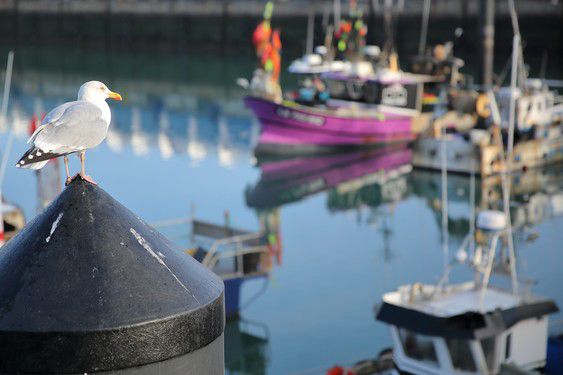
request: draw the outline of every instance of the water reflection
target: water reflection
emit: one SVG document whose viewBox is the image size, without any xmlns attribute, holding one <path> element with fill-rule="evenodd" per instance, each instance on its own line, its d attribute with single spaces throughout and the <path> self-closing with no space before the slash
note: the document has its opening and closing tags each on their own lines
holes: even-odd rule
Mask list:
<svg viewBox="0 0 563 375">
<path fill-rule="evenodd" d="M 270 332 L 268 328 L 265 324 L 240 318 L 235 320 L 228 320 L 225 331 L 225 344 L 227 348 L 232 348 L 232 350 L 227 350 L 225 354 L 225 366 L 227 374 L 266 374 L 271 355 L 270 342 Z"/>
<path fill-rule="evenodd" d="M 511 190 L 511 210 L 512 226 L 517 235 L 523 235 L 530 232 L 531 228 L 546 220 L 562 214 L 563 182 L 563 165 L 557 165 L 549 167 L 529 170 L 524 173 L 512 175 L 510 179 Z M 448 217 L 448 232 L 453 238 L 460 240 L 465 237 L 470 228 L 471 214 L 484 210 L 502 210 L 502 181 L 501 176 L 492 176 L 485 178 L 472 178 L 468 176 L 454 174 L 447 177 Z M 434 212 L 437 224 L 442 225 L 442 215 L 441 198 L 443 194 L 440 174 L 435 172 L 416 170 L 411 175 L 410 185 L 413 189 L 413 193 L 425 200 L 429 208 Z"/>
<path fill-rule="evenodd" d="M 125 146 L 130 146 L 136 156 L 146 156 L 151 148 L 158 149 L 161 157 L 166 160 L 174 155 L 188 155 L 191 161 L 196 164 L 212 152 L 217 155 L 222 166 L 230 167 L 238 160 L 249 157 L 247 151 L 255 140 L 258 131 L 256 122 L 239 103 L 241 96 L 226 97 L 221 94 L 209 99 L 193 92 L 197 89 L 188 83 L 165 83 L 157 81 L 146 82 L 134 80 L 118 82 L 128 94 L 123 105 L 112 109 L 113 119 L 106 142 L 111 150 L 117 153 L 122 152 Z M 66 100 L 74 98 L 77 84 L 88 78 L 51 75 L 47 81 L 42 74 L 32 71 L 23 73 L 16 71 L 13 83 L 13 91 L 8 119 L 16 136 L 23 139 L 28 136 L 30 125 L 33 119 L 43 115 L 50 109 Z M 221 93 L 220 89 L 214 88 L 215 94 Z M 7 122 L 1 121 L 4 130 Z"/>
<path fill-rule="evenodd" d="M 383 185 L 400 175 L 410 172 L 410 165 L 411 151 L 405 146 L 400 147 L 386 147 L 370 151 L 361 151 L 309 157 L 300 157 L 277 160 L 258 160 L 261 172 L 261 179 L 253 186 L 248 188 L 246 195 L 247 204 L 251 207 L 258 208 L 271 208 L 298 201 L 307 196 L 335 188 L 337 194 L 360 190 L 362 186 L 375 184 Z"/>
</svg>

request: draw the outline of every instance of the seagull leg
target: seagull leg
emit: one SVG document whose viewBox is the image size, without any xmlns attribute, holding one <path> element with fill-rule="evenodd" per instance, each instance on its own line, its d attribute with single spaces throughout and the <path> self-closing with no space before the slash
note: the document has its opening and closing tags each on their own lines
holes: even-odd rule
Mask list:
<svg viewBox="0 0 563 375">
<path fill-rule="evenodd" d="M 81 163 L 81 171 L 79 174 L 79 175 L 82 179 L 95 185 L 97 185 L 97 184 L 91 177 L 86 175 L 85 170 L 85 151 L 81 151 L 79 155 L 79 156 Z"/>
<path fill-rule="evenodd" d="M 63 158 L 65 166 L 66 174 L 67 177 L 65 182 L 65 186 L 69 184 L 72 180 L 70 176 L 69 165 L 69 161 L 67 156 L 66 154 Z"/>
</svg>

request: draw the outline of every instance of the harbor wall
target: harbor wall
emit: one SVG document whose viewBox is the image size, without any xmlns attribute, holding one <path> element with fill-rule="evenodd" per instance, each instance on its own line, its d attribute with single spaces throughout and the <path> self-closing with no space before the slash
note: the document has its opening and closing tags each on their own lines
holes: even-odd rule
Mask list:
<svg viewBox="0 0 563 375">
<path fill-rule="evenodd" d="M 0 43 L 16 45 L 56 44 L 80 48 L 128 49 L 151 47 L 173 51 L 215 50 L 227 53 L 247 52 L 252 50 L 250 39 L 254 28 L 261 17 L 264 1 L 195 1 L 185 0 L 163 1 L 138 0 L 0 0 Z M 563 43 L 561 20 L 563 16 L 563 3 L 539 0 L 516 0 L 527 53 L 534 57 L 547 51 L 551 59 L 559 60 Z M 446 0 L 433 0 L 431 9 L 428 40 L 430 44 L 453 39 L 455 28 L 462 27 L 465 32 L 458 42 L 460 51 L 468 50 L 470 56 L 480 45 L 479 0 L 450 1 Z M 329 20 L 332 9 L 330 1 L 293 1 L 275 4 L 273 26 L 281 29 L 285 54 L 296 55 L 305 49 L 307 15 L 311 10 L 315 13 L 315 44 L 323 41 L 323 27 Z M 397 4 L 394 13 L 394 32 L 399 53 L 410 55 L 417 50 L 421 23 L 422 0 L 396 0 Z M 511 50 L 512 31 L 506 1 L 497 1 L 496 8 L 495 52 L 504 55 Z M 382 0 L 375 0 L 369 3 L 360 1 L 369 27 L 368 42 L 381 45 L 385 39 L 384 32 Z"/>
</svg>

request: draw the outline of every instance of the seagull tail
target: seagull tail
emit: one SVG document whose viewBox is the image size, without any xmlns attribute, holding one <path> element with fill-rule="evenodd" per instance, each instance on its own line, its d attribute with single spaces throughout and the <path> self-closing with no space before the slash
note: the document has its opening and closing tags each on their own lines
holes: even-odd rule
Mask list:
<svg viewBox="0 0 563 375">
<path fill-rule="evenodd" d="M 43 161 L 29 164 L 23 165 L 16 164 L 17 167 L 25 169 L 38 170 L 44 167 L 49 161 L 50 160 L 45 160 L 47 161 Z"/>
<path fill-rule="evenodd" d="M 49 160 L 56 157 L 61 155 L 50 153 L 43 152 L 43 151 L 36 147 L 32 147 L 23 155 L 17 163 L 15 167 L 37 170 L 43 168 L 47 164 Z"/>
</svg>

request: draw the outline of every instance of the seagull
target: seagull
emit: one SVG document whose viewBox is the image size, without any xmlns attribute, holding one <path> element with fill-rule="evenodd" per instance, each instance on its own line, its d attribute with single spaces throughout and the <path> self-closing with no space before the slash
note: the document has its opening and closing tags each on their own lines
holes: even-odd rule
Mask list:
<svg viewBox="0 0 563 375">
<path fill-rule="evenodd" d="M 111 118 L 111 110 L 105 100 L 109 98 L 121 101 L 122 98 L 120 94 L 110 91 L 104 83 L 97 81 L 90 81 L 85 83 L 80 87 L 76 101 L 67 102 L 51 110 L 45 117 L 41 124 L 30 137 L 28 141 L 31 146 L 27 152 L 23 155 L 16 165 L 17 167 L 38 170 L 47 164 L 50 159 L 63 156 L 67 177 L 66 182 L 67 186 L 74 179 L 78 177 L 91 183 L 96 184 L 91 177 L 85 175 L 85 150 L 98 146 L 106 138 Z M 67 154 L 78 153 L 81 164 L 81 171 L 71 179 Z"/>
</svg>

